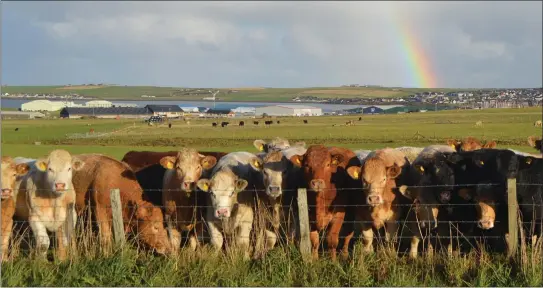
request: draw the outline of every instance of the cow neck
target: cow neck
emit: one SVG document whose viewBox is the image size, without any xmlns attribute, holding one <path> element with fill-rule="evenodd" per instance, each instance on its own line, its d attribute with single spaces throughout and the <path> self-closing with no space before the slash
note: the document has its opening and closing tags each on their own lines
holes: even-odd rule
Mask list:
<svg viewBox="0 0 543 288">
<path fill-rule="evenodd" d="M 42 197 L 44 196 L 52 201 L 53 209 L 53 216 L 56 221 L 57 212 L 58 208 L 63 201 L 67 193 L 69 193 L 72 189 L 66 191 L 60 195 L 56 195 L 51 189 L 41 189 L 38 187 L 45 187 L 48 185 L 42 185 L 46 182 L 44 178 L 45 178 L 46 174 L 42 172 L 35 172 L 39 175 L 34 175 L 37 177 L 32 177 L 33 175 L 29 175 L 25 182 L 26 189 L 25 193 L 27 193 L 26 201 L 30 209 L 33 213 L 37 214 L 40 219 L 43 215 L 40 211 L 39 207 L 36 206 L 33 200 L 37 196 Z M 28 185 L 30 179 L 31 186 Z M 34 193 L 30 192 L 34 190 Z M 72 187 L 73 190 L 73 184 Z"/>
</svg>

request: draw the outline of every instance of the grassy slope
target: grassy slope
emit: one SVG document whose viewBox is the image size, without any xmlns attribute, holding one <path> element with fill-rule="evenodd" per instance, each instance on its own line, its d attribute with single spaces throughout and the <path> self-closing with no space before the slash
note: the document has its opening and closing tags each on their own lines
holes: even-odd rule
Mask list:
<svg viewBox="0 0 543 288">
<path fill-rule="evenodd" d="M 333 87 L 317 87 L 313 88 L 282 88 L 246 89 L 240 88 L 239 92 L 228 94 L 222 93 L 231 89 L 219 89 L 222 91 L 217 96 L 223 101 L 290 101 L 293 97 L 305 95 L 311 95 L 316 97 L 325 98 L 346 97 L 355 98 L 393 97 L 410 95 L 417 92 L 432 91 L 441 91 L 448 92 L 455 89 L 429 89 L 407 88 L 395 88 Z M 2 93 L 27 93 L 31 94 L 38 93 L 52 93 L 56 94 L 75 93 L 87 96 L 92 96 L 107 99 L 132 99 L 150 99 L 139 97 L 142 95 L 153 95 L 157 97 L 156 99 L 187 100 L 199 100 L 210 95 L 185 96 L 171 97 L 170 93 L 182 88 L 145 86 L 105 86 L 100 88 L 88 89 L 79 89 L 77 86 L 72 89 L 64 89 L 63 86 L 7 86 L 2 88 Z"/>
</svg>

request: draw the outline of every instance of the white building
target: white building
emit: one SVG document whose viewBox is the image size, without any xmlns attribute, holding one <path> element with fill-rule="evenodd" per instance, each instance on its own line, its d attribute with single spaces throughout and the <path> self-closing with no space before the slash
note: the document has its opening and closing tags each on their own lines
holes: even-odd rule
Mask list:
<svg viewBox="0 0 543 288">
<path fill-rule="evenodd" d="M 103 100 L 93 100 L 85 103 L 85 107 L 92 107 L 96 108 L 100 107 L 104 108 L 108 108 L 113 106 L 112 102 L 107 101 Z"/>
<path fill-rule="evenodd" d="M 179 107 L 184 111 L 182 112 L 189 113 L 198 113 L 199 111 L 198 107 Z"/>
<path fill-rule="evenodd" d="M 21 111 L 56 111 L 60 110 L 65 107 L 76 107 L 81 106 L 73 103 L 75 102 L 61 101 L 53 101 L 42 99 L 39 100 L 36 100 L 27 102 L 22 104 L 21 107 Z"/>
<path fill-rule="evenodd" d="M 272 106 L 257 107 L 255 110 L 255 115 L 261 115 L 266 114 L 270 116 L 322 116 L 322 109 L 317 107 L 312 106 L 298 105 L 276 105 Z"/>
</svg>

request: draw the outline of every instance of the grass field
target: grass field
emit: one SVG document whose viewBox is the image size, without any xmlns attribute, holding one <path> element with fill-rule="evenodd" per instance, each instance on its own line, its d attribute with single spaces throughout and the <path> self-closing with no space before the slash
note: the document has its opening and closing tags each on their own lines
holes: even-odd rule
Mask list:
<svg viewBox="0 0 543 288">
<path fill-rule="evenodd" d="M 507 261 L 503 255 L 480 254 L 473 252 L 467 255 L 447 258 L 440 255 L 411 260 L 383 250 L 373 255 L 363 255 L 355 251 L 350 261 L 331 262 L 325 257 L 313 263 L 304 264 L 297 250 L 289 247 L 276 248 L 261 259 L 244 262 L 236 256 L 217 256 L 205 249 L 195 255 L 186 250 L 176 257 L 158 257 L 127 247 L 106 257 L 87 250 L 78 251 L 79 255 L 66 263 L 48 262 L 20 256 L 2 265 L 1 286 L 255 286 L 495 286 L 543 286 L 541 252 L 526 251 L 513 261 Z M 415 146 L 444 143 L 448 139 L 468 136 L 497 141 L 498 148 L 511 148 L 528 152 L 536 152 L 526 144 L 529 135 L 541 136 L 541 128 L 533 128 L 533 122 L 541 118 L 541 108 L 525 109 L 492 109 L 476 111 L 448 111 L 392 115 L 366 115 L 358 122 L 359 115 L 335 117 L 276 118 L 282 122 L 268 127 L 254 126 L 251 119 L 244 119 L 245 127 L 237 127 L 238 119 L 227 120 L 232 126 L 212 128 L 211 122 L 225 119 L 206 120 L 190 119 L 190 125 L 180 120 L 173 121 L 171 130 L 165 125 L 150 127 L 138 121 L 128 120 L 2 120 L 2 155 L 33 157 L 45 156 L 51 149 L 62 148 L 74 153 L 103 153 L 119 159 L 129 150 L 168 151 L 187 145 L 203 151 L 256 151 L 252 144 L 255 139 L 268 139 L 278 136 L 294 141 L 304 141 L 308 144 L 336 145 L 356 149 L 371 149 L 384 147 Z M 87 133 L 91 127 L 96 133 L 113 132 L 107 136 L 99 138 L 67 139 L 66 134 Z M 355 126 L 344 126 L 347 120 L 355 120 Z M 484 127 L 475 127 L 475 121 L 483 121 Z M 310 124 L 303 124 L 301 119 L 308 119 Z M 414 137 L 417 132 L 424 138 Z"/>
<path fill-rule="evenodd" d="M 449 89 L 398 88 L 362 87 L 320 87 L 298 88 L 279 88 L 244 87 L 240 88 L 234 88 L 218 89 L 222 92 L 216 96 L 222 101 L 273 102 L 280 102 L 289 101 L 294 97 L 298 96 L 311 95 L 320 98 L 335 98 L 339 97 L 350 98 L 358 98 L 393 97 L 406 96 L 418 92 L 432 91 L 435 92 L 447 92 L 459 90 Z M 152 95 L 157 97 L 152 100 L 199 100 L 212 95 L 192 95 L 172 96 L 172 93 L 184 88 L 166 87 L 142 86 L 31 86 L 4 86 L 1 93 L 26 93 L 30 94 L 41 93 L 59 94 L 74 93 L 81 95 L 96 97 L 104 99 L 129 100 L 133 100 L 150 99 L 148 98 L 141 98 L 141 95 Z M 237 92 L 226 94 L 228 90 L 237 90 Z M 206 91 L 212 88 L 202 88 L 202 90 Z"/>
</svg>

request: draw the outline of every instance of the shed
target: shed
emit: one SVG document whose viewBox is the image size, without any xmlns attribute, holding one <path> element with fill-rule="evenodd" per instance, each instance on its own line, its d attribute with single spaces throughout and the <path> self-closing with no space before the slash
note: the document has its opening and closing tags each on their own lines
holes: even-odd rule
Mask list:
<svg viewBox="0 0 543 288">
<path fill-rule="evenodd" d="M 30 101 L 22 104 L 21 107 L 21 111 L 57 111 L 65 107 L 72 107 L 76 106 L 73 102 L 63 101 L 52 101 L 44 99 L 40 99 L 38 100 Z"/>
<path fill-rule="evenodd" d="M 84 116 L 93 116 L 99 118 L 140 118 L 145 117 L 150 115 L 149 111 L 144 108 L 123 107 L 97 108 L 92 108 L 66 107 L 61 110 L 60 115 L 61 118 L 80 118 Z"/>
<path fill-rule="evenodd" d="M 182 109 L 177 105 L 148 105 L 144 107 L 154 116 L 166 116 L 170 118 L 174 118 L 179 117 L 184 115 L 184 113 Z"/>
<path fill-rule="evenodd" d="M 254 110 L 256 115 L 261 115 L 265 114 L 271 116 L 322 116 L 322 109 L 317 107 L 312 106 L 298 105 L 274 105 L 272 106 L 268 106 L 258 107 Z"/>
</svg>

